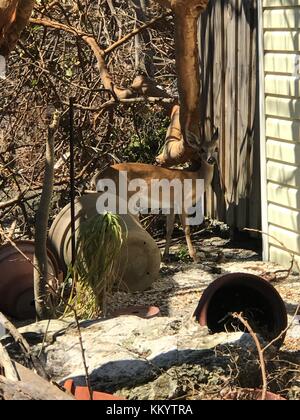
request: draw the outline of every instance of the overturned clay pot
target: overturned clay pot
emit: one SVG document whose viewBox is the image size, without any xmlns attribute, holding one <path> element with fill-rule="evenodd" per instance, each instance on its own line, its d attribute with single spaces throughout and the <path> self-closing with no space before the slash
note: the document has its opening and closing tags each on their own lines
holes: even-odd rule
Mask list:
<svg viewBox="0 0 300 420">
<path fill-rule="evenodd" d="M 69 380 L 65 381 L 64 386 L 65 390 L 70 394 L 74 395 L 76 400 L 80 400 L 82 401 L 87 400 L 91 400 L 91 395 L 90 391 L 88 387 L 76 386 L 75 385 L 73 380 L 71 379 L 67 379 Z M 92 399 L 96 401 L 103 400 L 125 400 L 125 399 L 112 394 L 101 392 L 96 391 L 92 391 Z"/>
<path fill-rule="evenodd" d="M 237 325 L 237 321 L 232 318 L 230 314 L 235 313 L 242 313 L 249 323 L 255 332 L 259 334 L 268 341 L 270 341 L 280 336 L 279 340 L 273 345 L 280 347 L 284 341 L 287 324 L 287 312 L 283 301 L 276 289 L 268 282 L 262 278 L 248 273 L 231 273 L 223 276 L 214 281 L 205 291 L 200 300 L 197 308 L 194 314 L 201 326 L 207 326 L 212 333 L 218 333 L 224 331 L 233 331 L 237 329 L 245 330 L 241 324 Z"/>
<path fill-rule="evenodd" d="M 25 256 L 22 255 L 16 248 L 9 244 L 4 245 L 0 247 L 0 310 L 6 314 L 20 320 L 35 319 L 34 289 L 33 270 L 34 246 L 34 241 L 17 241 L 16 245 Z M 48 250 L 48 262 L 49 276 L 48 281 L 55 289 L 58 275 L 58 266 L 54 255 Z"/>
<path fill-rule="evenodd" d="M 129 315 L 136 316 L 145 319 L 151 319 L 153 318 L 161 315 L 160 310 L 158 307 L 150 306 L 131 306 L 126 308 L 122 308 L 112 313 L 111 316 L 112 317 L 124 316 Z"/>
</svg>

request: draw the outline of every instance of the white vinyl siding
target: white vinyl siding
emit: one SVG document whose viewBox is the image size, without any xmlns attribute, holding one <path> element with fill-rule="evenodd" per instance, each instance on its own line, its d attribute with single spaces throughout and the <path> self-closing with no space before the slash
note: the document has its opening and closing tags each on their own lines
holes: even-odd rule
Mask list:
<svg viewBox="0 0 300 420">
<path fill-rule="evenodd" d="M 263 8 L 264 75 L 265 93 L 265 121 L 266 161 L 261 163 L 266 166 L 267 190 L 267 209 L 266 213 L 268 230 L 268 256 L 270 260 L 288 266 L 291 260 L 291 253 L 295 254 L 296 260 L 300 262 L 300 0 L 262 0 Z"/>
</svg>

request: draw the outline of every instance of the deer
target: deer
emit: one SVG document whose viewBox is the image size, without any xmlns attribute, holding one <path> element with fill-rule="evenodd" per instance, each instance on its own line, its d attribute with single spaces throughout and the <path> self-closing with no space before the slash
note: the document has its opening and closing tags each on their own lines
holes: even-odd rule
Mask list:
<svg viewBox="0 0 300 420">
<path fill-rule="evenodd" d="M 190 170 L 175 168 L 175 169 L 141 163 L 124 163 L 113 165 L 96 174 L 92 181 L 92 186 L 99 192 L 103 192 L 103 181 L 106 180 L 112 181 L 116 188 L 114 192 L 115 196 L 120 196 L 120 181 L 123 174 L 126 174 L 126 182 L 127 186 L 131 181 L 136 181 L 140 180 L 146 188 L 142 194 L 147 195 L 146 200 L 149 204 L 154 179 L 159 182 L 166 180 L 174 186 L 174 181 L 179 185 L 183 186 L 186 180 L 190 180 L 192 186 L 189 198 L 194 205 L 197 199 L 196 180 L 204 180 L 204 193 L 212 183 L 216 161 L 214 154 L 216 146 L 218 130 L 209 142 L 205 141 L 202 147 L 201 159 L 196 170 Z M 192 242 L 189 220 L 184 204 L 180 201 L 184 199 L 182 194 L 176 194 L 175 189 L 171 187 L 167 204 L 160 193 L 158 197 L 158 207 L 161 209 L 169 208 L 166 224 L 166 243 L 163 256 L 164 260 L 168 259 L 171 240 L 174 229 L 176 209 L 180 208 L 181 211 L 179 215 L 184 232 L 189 254 L 194 261 L 198 262 L 199 260 Z M 127 191 L 127 201 L 129 202 L 132 197 L 136 192 Z"/>
</svg>

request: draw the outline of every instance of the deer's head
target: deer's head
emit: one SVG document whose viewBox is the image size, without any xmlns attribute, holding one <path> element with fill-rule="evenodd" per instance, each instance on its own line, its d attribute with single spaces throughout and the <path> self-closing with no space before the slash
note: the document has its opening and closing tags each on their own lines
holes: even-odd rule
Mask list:
<svg viewBox="0 0 300 420">
<path fill-rule="evenodd" d="M 205 140 L 201 145 L 200 152 L 200 156 L 201 160 L 206 162 L 210 164 L 215 164 L 216 162 L 216 157 L 217 145 L 219 138 L 219 129 L 215 128 L 213 133 L 210 139 L 209 140 L 205 139 Z"/>
</svg>

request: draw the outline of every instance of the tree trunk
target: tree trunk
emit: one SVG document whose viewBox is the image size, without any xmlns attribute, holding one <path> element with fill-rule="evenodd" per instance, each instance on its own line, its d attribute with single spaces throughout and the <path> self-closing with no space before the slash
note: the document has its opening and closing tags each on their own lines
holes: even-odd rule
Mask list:
<svg viewBox="0 0 300 420">
<path fill-rule="evenodd" d="M 35 4 L 35 0 L 0 0 L 0 55 L 7 56 L 12 50 L 15 46 L 23 30 L 27 24 L 32 12 L 33 8 Z"/>
<path fill-rule="evenodd" d="M 53 189 L 54 177 L 54 140 L 55 134 L 58 128 L 59 121 L 59 117 L 56 111 L 53 116 L 53 120 L 49 126 L 48 131 L 48 135 L 46 147 L 46 162 L 43 187 L 40 203 L 36 216 L 35 243 L 34 270 L 34 281 L 35 303 L 36 313 L 39 320 L 47 319 L 52 315 L 47 304 L 47 293 L 48 271 L 47 237 L 49 214 Z"/>
<path fill-rule="evenodd" d="M 208 0 L 155 0 L 165 7 L 171 8 L 175 15 L 175 41 L 176 61 L 178 81 L 178 87 L 180 103 L 180 121 L 183 140 L 189 155 L 190 149 L 199 150 L 203 140 L 201 135 L 200 124 L 200 97 L 201 91 L 200 72 L 198 42 L 198 21 L 200 14 L 204 11 L 208 4 Z"/>
</svg>

